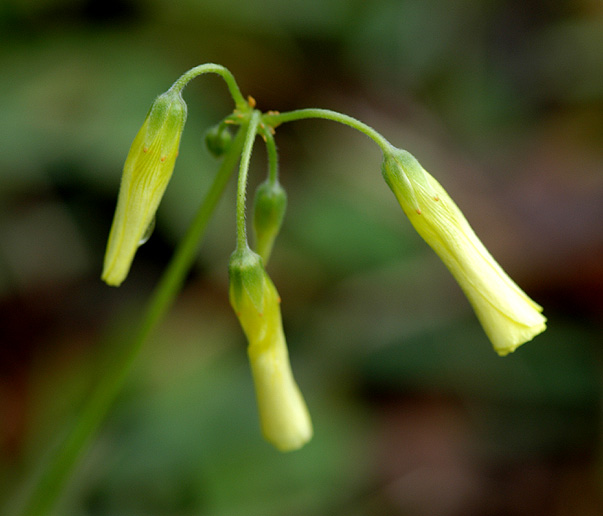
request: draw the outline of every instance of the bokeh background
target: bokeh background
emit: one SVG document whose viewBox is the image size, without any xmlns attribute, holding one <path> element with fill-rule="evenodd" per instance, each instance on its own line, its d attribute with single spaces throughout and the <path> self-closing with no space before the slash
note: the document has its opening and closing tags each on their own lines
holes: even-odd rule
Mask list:
<svg viewBox="0 0 603 516">
<path fill-rule="evenodd" d="M 602 411 L 603 277 L 603 7 L 599 0 L 258 0 L 3 0 L 0 4 L 0 503 L 9 514 L 48 452 L 73 421 L 100 377 L 116 343 L 131 327 L 192 216 L 218 165 L 203 146 L 203 132 L 233 109 L 225 87 L 215 75 L 196 80 L 184 91 L 190 112 L 175 173 L 160 209 L 154 236 L 140 249 L 128 281 L 117 290 L 100 283 L 99 275 L 123 161 L 152 100 L 188 68 L 208 61 L 226 65 L 262 110 L 325 107 L 355 115 L 416 156 L 457 201 L 489 249 L 508 272 L 545 309 L 550 329 L 508 358 L 496 356 L 457 284 L 415 233 L 380 176 L 380 152 L 365 136 L 327 121 L 305 121 L 279 127 L 276 137 L 281 159 L 281 179 L 289 195 L 289 210 L 269 268 L 280 293 L 293 368 L 313 416 L 316 438 L 300 452 L 280 454 L 261 439 L 243 336 L 227 300 L 227 262 L 234 245 L 234 188 L 228 190 L 212 222 L 197 263 L 173 309 L 145 347 L 126 386 L 56 509 L 60 515 L 357 516 L 409 516 L 598 515 L 603 513 Z M 264 179 L 266 152 L 259 144 L 253 156 L 251 187 Z"/>
</svg>

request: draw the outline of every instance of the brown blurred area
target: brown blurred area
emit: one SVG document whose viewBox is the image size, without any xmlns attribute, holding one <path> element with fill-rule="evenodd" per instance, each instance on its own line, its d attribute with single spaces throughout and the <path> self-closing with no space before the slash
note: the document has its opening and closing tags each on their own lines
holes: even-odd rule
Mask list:
<svg viewBox="0 0 603 516">
<path fill-rule="evenodd" d="M 380 176 L 380 153 L 369 140 L 347 128 L 317 119 L 277 128 L 282 183 L 288 193 L 290 206 L 268 271 L 279 289 L 293 368 L 313 416 L 316 438 L 300 452 L 281 456 L 261 440 L 242 335 L 227 301 L 227 260 L 234 247 L 234 190 L 231 186 L 212 220 L 195 268 L 170 314 L 148 342 L 126 387 L 60 503 L 55 514 L 288 515 L 588 516 L 602 514 L 601 420 L 603 308 L 603 9 L 597 1 L 294 0 L 287 2 L 128 0 L 6 0 L 0 7 L 0 423 L 0 505 L 9 515 L 14 501 L 73 419 L 105 370 L 106 362 L 135 321 L 219 166 L 202 145 L 204 132 L 233 109 L 226 89 L 217 77 L 197 78 L 184 92 L 190 111 L 175 172 L 159 211 L 155 235 L 139 250 L 129 279 L 117 290 L 100 283 L 100 269 L 124 158 L 151 102 L 188 68 L 208 61 L 226 65 L 262 111 L 325 107 L 359 118 L 411 153 L 443 184 L 501 265 L 544 309 L 549 329 L 509 357 L 497 358 L 456 283 L 412 229 Z M 260 139 L 252 160 L 249 198 L 267 171 Z"/>
</svg>

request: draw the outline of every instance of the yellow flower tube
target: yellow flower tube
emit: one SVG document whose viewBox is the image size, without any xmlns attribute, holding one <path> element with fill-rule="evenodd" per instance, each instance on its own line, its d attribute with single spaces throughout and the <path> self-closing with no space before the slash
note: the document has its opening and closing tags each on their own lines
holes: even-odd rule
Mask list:
<svg viewBox="0 0 603 516">
<path fill-rule="evenodd" d="M 230 301 L 248 340 L 248 354 L 256 393 L 261 429 L 265 439 L 281 451 L 291 451 L 299 449 L 311 439 L 313 432 L 311 420 L 306 404 L 293 376 L 290 365 L 287 347 L 282 325 L 279 296 L 275 287 L 262 266 L 260 257 L 248 249 L 242 253 L 235 252 L 229 268 L 230 276 Z"/>
<path fill-rule="evenodd" d="M 155 100 L 142 126 L 134 140 L 124 165 L 117 205 L 106 249 L 102 278 L 108 285 L 119 286 L 127 276 L 136 251 L 143 240 L 148 229 L 154 222 L 155 214 L 172 174 L 178 152 L 180 139 L 186 118 L 187 110 L 186 105 L 179 92 L 169 90 Z"/>
<path fill-rule="evenodd" d="M 391 153 L 385 154 L 382 170 L 385 180 L 397 198 L 403 210 L 417 231 L 438 255 L 453 275 L 465 293 L 495 350 L 501 357 L 508 354 L 546 329 L 546 319 L 541 313 L 543 309 L 526 295 L 501 268 L 478 238 L 457 206 L 438 182 L 428 173 L 409 152 L 393 148 Z"/>
</svg>

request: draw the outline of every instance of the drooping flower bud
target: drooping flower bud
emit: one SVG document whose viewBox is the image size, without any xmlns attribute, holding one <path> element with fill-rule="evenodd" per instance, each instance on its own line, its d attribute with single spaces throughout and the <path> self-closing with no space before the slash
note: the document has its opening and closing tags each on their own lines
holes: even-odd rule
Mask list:
<svg viewBox="0 0 603 516">
<path fill-rule="evenodd" d="M 205 139 L 206 147 L 214 157 L 218 158 L 224 155 L 228 150 L 232 141 L 232 135 L 228 128 L 220 124 L 211 128 L 206 132 Z"/>
<path fill-rule="evenodd" d="M 248 352 L 256 394 L 261 428 L 265 439 L 281 451 L 292 451 L 300 448 L 311 439 L 313 431 L 309 413 L 302 395 L 293 377 L 290 365 L 287 347 L 282 325 L 279 297 L 275 287 L 263 268 L 260 257 L 248 249 L 241 252 L 235 251 L 229 265 L 230 285 L 230 301 L 248 340 Z"/>
<path fill-rule="evenodd" d="M 136 251 L 140 244 L 145 241 L 145 234 L 154 221 L 155 214 L 172 174 L 187 113 L 186 105 L 179 92 L 169 90 L 154 101 L 144 122 L 133 142 L 124 165 L 117 205 L 106 250 L 102 278 L 108 285 L 119 286 L 127 276 Z"/>
<path fill-rule="evenodd" d="M 286 192 L 277 181 L 273 182 L 266 180 L 258 186 L 255 194 L 254 201 L 253 227 L 255 238 L 255 246 L 256 250 L 266 264 L 271 254 L 274 242 L 280 230 L 283 221 L 287 203 L 287 199 Z"/>
<path fill-rule="evenodd" d="M 442 187 L 419 163 L 411 154 L 402 150 L 396 149 L 385 155 L 382 167 L 383 176 L 397 198 L 402 208 L 417 231 L 439 256 L 458 282 L 474 309 L 497 354 L 504 356 L 546 329 L 546 318 L 541 314 L 542 308 L 528 297 L 500 267 L 478 238 L 457 206 Z"/>
</svg>

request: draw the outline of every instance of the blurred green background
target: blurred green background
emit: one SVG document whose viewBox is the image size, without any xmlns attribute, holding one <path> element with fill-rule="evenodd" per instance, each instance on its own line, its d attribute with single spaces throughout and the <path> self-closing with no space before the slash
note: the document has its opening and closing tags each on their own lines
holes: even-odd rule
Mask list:
<svg viewBox="0 0 603 516">
<path fill-rule="evenodd" d="M 159 211 L 155 234 L 139 252 L 127 282 L 117 290 L 100 283 L 100 269 L 124 158 L 152 100 L 188 68 L 208 61 L 226 65 L 262 110 L 326 107 L 358 117 L 416 156 L 447 189 L 501 265 L 545 309 L 550 329 L 505 359 L 496 356 L 455 281 L 410 226 L 380 175 L 380 152 L 365 136 L 327 121 L 305 121 L 279 127 L 276 137 L 281 159 L 281 179 L 289 195 L 289 210 L 268 271 L 279 288 L 293 368 L 315 422 L 315 439 L 301 451 L 282 455 L 261 440 L 243 335 L 227 300 L 227 260 L 234 247 L 234 190 L 231 186 L 212 221 L 195 269 L 170 314 L 148 343 L 127 385 L 57 508 L 56 515 L 383 516 L 599 515 L 603 513 L 602 410 L 603 260 L 603 7 L 599 0 L 288 0 L 87 0 L 2 0 L 0 13 L 0 506 L 10 515 L 47 453 L 62 436 L 105 369 L 112 346 L 129 329 L 189 222 L 218 165 L 203 147 L 203 132 L 233 109 L 225 87 L 215 75 L 192 82 L 184 93 L 190 112 L 175 173 Z M 265 151 L 259 144 L 252 160 L 252 187 L 266 175 Z"/>
</svg>

